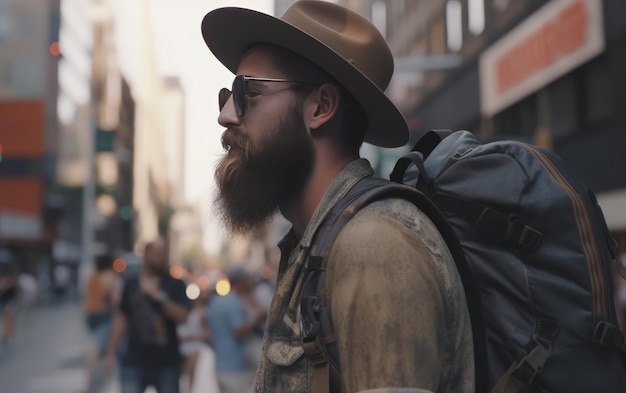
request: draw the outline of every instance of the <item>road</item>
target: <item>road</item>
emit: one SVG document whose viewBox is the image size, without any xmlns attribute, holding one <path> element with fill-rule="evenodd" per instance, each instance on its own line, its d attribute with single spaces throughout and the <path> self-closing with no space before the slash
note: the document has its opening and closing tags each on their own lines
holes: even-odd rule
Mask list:
<svg viewBox="0 0 626 393">
<path fill-rule="evenodd" d="M 0 349 L 0 393 L 78 393 L 84 388 L 85 378 L 84 365 L 90 342 L 79 305 L 74 301 L 59 305 L 46 305 L 35 309 L 29 319 L 19 318 L 16 334 L 12 343 L 7 347 Z M 192 393 L 218 393 L 214 381 L 212 352 L 205 357 L 202 367 L 205 372 L 198 372 L 200 384 Z M 116 375 L 98 377 L 94 384 L 93 393 L 120 393 Z M 145 393 L 154 393 L 149 388 Z"/>
</svg>

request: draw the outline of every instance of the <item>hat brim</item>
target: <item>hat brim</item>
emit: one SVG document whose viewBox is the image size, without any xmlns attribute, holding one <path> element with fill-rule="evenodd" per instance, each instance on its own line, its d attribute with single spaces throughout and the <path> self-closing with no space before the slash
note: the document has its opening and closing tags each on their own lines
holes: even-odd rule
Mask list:
<svg viewBox="0 0 626 393">
<path fill-rule="evenodd" d="M 287 49 L 315 63 L 336 79 L 363 107 L 369 118 L 369 126 L 365 135 L 365 142 L 382 147 L 398 147 L 407 144 L 409 136 L 409 129 L 403 116 L 386 95 L 370 80 L 354 66 L 333 50 L 298 28 L 272 16 L 253 10 L 234 7 L 227 7 L 210 11 L 202 20 L 202 34 L 206 44 L 219 61 L 235 74 L 243 55 L 256 44 L 270 44 Z"/>
</svg>

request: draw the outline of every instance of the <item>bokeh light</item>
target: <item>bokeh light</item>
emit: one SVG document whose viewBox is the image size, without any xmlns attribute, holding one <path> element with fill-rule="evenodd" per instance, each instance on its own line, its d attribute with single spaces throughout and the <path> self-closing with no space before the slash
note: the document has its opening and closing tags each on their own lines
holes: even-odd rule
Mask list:
<svg viewBox="0 0 626 393">
<path fill-rule="evenodd" d="M 216 287 L 215 289 L 217 294 L 221 296 L 226 296 L 230 291 L 231 287 L 230 283 L 226 278 L 222 278 L 216 283 Z"/>
<path fill-rule="evenodd" d="M 207 276 L 203 275 L 201 275 L 196 280 L 199 287 L 203 290 L 207 289 L 210 285 L 210 280 Z"/>
<path fill-rule="evenodd" d="M 197 284 L 193 283 L 187 286 L 186 291 L 186 295 L 190 300 L 194 300 L 198 298 L 201 292 L 200 288 Z"/>
<path fill-rule="evenodd" d="M 118 258 L 114 260 L 113 264 L 113 268 L 115 272 L 121 273 L 125 271 L 127 266 L 127 265 L 125 260 L 121 258 Z"/>
<path fill-rule="evenodd" d="M 183 278 L 183 277 L 185 273 L 185 269 L 180 265 L 172 265 L 170 268 L 170 275 L 174 278 L 179 279 Z"/>
<path fill-rule="evenodd" d="M 61 50 L 60 45 L 58 41 L 54 41 L 56 42 L 52 42 L 49 47 L 49 51 L 51 55 L 57 57 L 61 55 Z"/>
</svg>

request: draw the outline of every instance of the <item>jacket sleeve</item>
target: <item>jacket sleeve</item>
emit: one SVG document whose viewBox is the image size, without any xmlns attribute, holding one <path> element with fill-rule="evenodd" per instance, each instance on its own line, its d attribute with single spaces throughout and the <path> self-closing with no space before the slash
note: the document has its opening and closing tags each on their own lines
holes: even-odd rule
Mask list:
<svg viewBox="0 0 626 393">
<path fill-rule="evenodd" d="M 344 392 L 381 393 L 415 393 L 427 391 L 442 391 L 440 384 L 445 375 L 450 329 L 450 311 L 446 278 L 441 266 L 441 258 L 450 258 L 448 250 L 440 237 L 423 238 L 397 218 L 379 210 L 366 208 L 355 216 L 340 233 L 331 249 L 327 277 L 328 302 L 338 346 L 341 368 L 341 380 Z"/>
</svg>

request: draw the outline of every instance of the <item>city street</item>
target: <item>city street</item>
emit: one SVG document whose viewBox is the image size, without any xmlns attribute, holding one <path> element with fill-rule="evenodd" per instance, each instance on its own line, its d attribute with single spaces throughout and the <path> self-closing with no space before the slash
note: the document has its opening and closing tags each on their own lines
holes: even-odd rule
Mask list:
<svg viewBox="0 0 626 393">
<path fill-rule="evenodd" d="M 16 329 L 16 334 L 12 343 L 0 353 L 0 391 L 10 393 L 68 393 L 79 392 L 85 385 L 84 365 L 89 345 L 89 338 L 86 331 L 79 305 L 73 301 L 60 305 L 45 305 L 34 310 L 28 321 L 21 314 Z M 113 382 L 114 377 L 97 380 L 96 392 L 114 392 L 118 390 Z"/>
<path fill-rule="evenodd" d="M 89 337 L 85 328 L 80 307 L 75 301 L 59 305 L 47 305 L 34 309 L 29 320 L 25 320 L 23 314 L 18 321 L 16 336 L 9 347 L 0 349 L 0 393 L 78 393 L 83 389 L 85 380 L 84 365 L 89 345 Z M 214 385 L 213 360 L 211 356 L 204 356 L 202 367 L 206 372 L 199 372 L 200 385 L 192 393 L 218 393 Z M 119 389 L 116 376 L 112 376 L 96 378 L 93 393 L 118 393 Z M 154 393 L 149 388 L 146 393 Z"/>
</svg>

